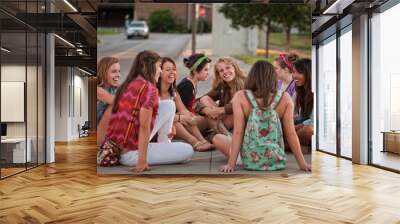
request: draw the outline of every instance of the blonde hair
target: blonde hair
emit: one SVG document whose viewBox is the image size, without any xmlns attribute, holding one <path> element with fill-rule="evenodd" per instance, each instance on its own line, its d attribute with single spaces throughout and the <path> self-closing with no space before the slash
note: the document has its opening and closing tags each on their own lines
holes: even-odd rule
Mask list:
<svg viewBox="0 0 400 224">
<path fill-rule="evenodd" d="M 97 84 L 98 86 L 102 86 L 106 84 L 107 76 L 107 72 L 112 65 L 120 62 L 119 61 L 117 58 L 113 57 L 105 57 L 101 59 L 100 60 L 97 64 Z"/>
<path fill-rule="evenodd" d="M 235 82 L 235 84 L 233 88 L 234 92 L 244 89 L 244 85 L 246 77 L 246 75 L 240 68 L 237 62 L 231 58 L 227 57 L 223 57 L 218 59 L 214 66 L 214 78 L 212 84 L 212 89 L 216 89 L 221 85 L 226 88 L 230 88 L 225 81 L 223 81 L 220 77 L 220 75 L 217 68 L 217 65 L 222 62 L 230 65 L 234 67 L 235 72 L 235 76 L 233 82 Z"/>
</svg>

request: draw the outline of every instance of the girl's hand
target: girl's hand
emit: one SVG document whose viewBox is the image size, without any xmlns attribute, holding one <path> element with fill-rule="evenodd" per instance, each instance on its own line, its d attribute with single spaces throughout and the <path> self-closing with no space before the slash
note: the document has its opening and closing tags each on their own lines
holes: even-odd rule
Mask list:
<svg viewBox="0 0 400 224">
<path fill-rule="evenodd" d="M 300 168 L 302 170 L 308 172 L 310 172 L 312 167 L 311 166 L 310 164 L 306 163 L 305 163 L 301 165 Z"/>
<path fill-rule="evenodd" d="M 220 172 L 229 173 L 234 172 L 234 166 L 232 166 L 228 164 L 224 165 L 220 167 Z"/>
<path fill-rule="evenodd" d="M 210 109 L 208 113 L 206 115 L 210 118 L 215 120 L 219 118 L 223 113 L 224 112 L 219 109 L 221 108 L 215 107 L 211 109 Z"/>
<path fill-rule="evenodd" d="M 171 131 L 172 132 L 168 134 L 168 138 L 172 140 L 176 134 L 176 129 L 175 125 L 173 125 Z"/>
<path fill-rule="evenodd" d="M 194 117 L 196 116 L 189 111 L 187 110 L 183 112 L 182 111 L 182 115 L 190 117 Z"/>
<path fill-rule="evenodd" d="M 143 172 L 146 171 L 151 170 L 151 166 L 150 168 L 149 165 L 147 163 L 143 163 L 143 164 L 138 163 L 134 169 L 133 167 L 133 171 L 137 173 Z"/>
</svg>

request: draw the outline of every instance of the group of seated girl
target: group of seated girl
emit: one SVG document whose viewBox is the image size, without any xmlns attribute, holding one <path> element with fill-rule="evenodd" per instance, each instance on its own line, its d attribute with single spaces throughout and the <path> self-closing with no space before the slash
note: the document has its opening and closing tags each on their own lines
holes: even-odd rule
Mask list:
<svg viewBox="0 0 400 224">
<path fill-rule="evenodd" d="M 161 58 L 157 53 L 150 51 L 142 51 L 136 57 L 125 81 L 119 86 L 120 67 L 117 59 L 110 57 L 103 58 L 98 62 L 97 115 L 98 122 L 97 137 L 99 146 L 107 139 L 116 143 L 123 149 L 119 161 L 123 165 L 134 166 L 134 171 L 141 172 L 149 169 L 149 165 L 155 165 L 188 162 L 195 151 L 219 150 L 228 157 L 228 163 L 220 168 L 222 172 L 230 172 L 234 170 L 236 163 L 243 163 L 244 168 L 252 170 L 275 170 L 284 168 L 286 159 L 283 143 L 284 138 L 293 152 L 300 169 L 308 171 L 312 168 L 305 162 L 299 143 L 311 143 L 312 130 L 309 140 L 302 141 L 298 136 L 307 137 L 309 133 L 306 127 L 312 127 L 305 118 L 312 120 L 312 97 L 310 73 L 308 66 L 309 59 L 302 59 L 290 62 L 287 55 L 280 56 L 282 60 L 288 61 L 292 78 L 296 84 L 296 98 L 292 99 L 283 89 L 288 90 L 286 82 L 277 80 L 279 64 L 275 63 L 275 67 L 266 61 L 260 61 L 254 64 L 247 77 L 234 60 L 230 58 L 219 58 L 213 67 L 215 75 L 211 90 L 203 96 L 196 98 L 198 83 L 208 79 L 211 60 L 203 54 L 194 54 L 183 60 L 190 73 L 176 86 L 177 75 L 176 64 L 171 58 Z M 246 123 L 257 120 L 255 124 L 266 125 L 274 114 L 277 118 L 269 126 L 260 138 L 250 133 Z M 245 152 L 252 139 L 261 140 L 266 138 L 267 148 L 256 152 Z M 139 109 L 137 119 L 131 117 L 134 109 Z M 134 123 L 132 130 L 126 131 L 130 122 Z M 294 120 L 302 120 L 299 126 L 295 126 Z M 274 139 L 269 139 L 270 133 L 276 133 Z M 311 93 L 311 101 L 304 100 Z M 172 138 L 178 138 L 182 141 L 171 141 Z M 156 136 L 155 142 L 149 140 Z M 137 101 L 140 109 L 135 108 Z M 311 105 L 311 111 L 306 107 Z M 294 117 L 294 111 L 299 115 Z"/>
</svg>

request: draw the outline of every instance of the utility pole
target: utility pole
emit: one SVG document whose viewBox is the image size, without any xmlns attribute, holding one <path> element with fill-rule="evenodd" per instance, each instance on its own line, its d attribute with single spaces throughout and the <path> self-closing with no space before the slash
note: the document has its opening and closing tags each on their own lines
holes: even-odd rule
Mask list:
<svg viewBox="0 0 400 224">
<path fill-rule="evenodd" d="M 191 15 L 192 29 L 192 53 L 193 55 L 196 51 L 196 41 L 197 25 L 197 16 L 196 3 L 192 3 L 192 11 Z"/>
<path fill-rule="evenodd" d="M 138 0 L 133 0 L 133 13 L 132 20 L 136 20 L 137 19 L 136 8 L 136 1 Z"/>
</svg>

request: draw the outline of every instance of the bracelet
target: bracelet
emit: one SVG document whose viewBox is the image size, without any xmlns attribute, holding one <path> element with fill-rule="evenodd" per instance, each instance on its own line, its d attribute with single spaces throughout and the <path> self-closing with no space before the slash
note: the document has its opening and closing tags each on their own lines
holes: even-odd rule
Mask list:
<svg viewBox="0 0 400 224">
<path fill-rule="evenodd" d="M 180 122 L 180 115 L 182 114 L 178 114 L 178 122 Z"/>
</svg>

